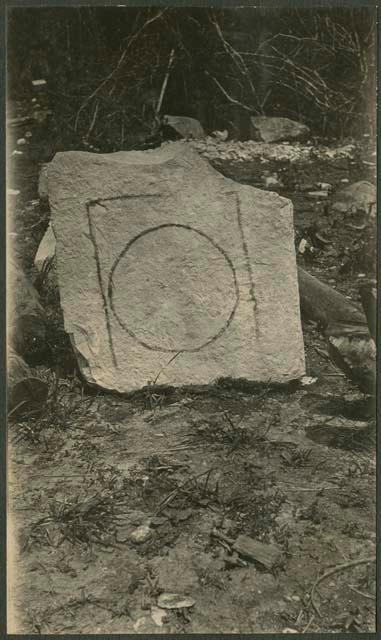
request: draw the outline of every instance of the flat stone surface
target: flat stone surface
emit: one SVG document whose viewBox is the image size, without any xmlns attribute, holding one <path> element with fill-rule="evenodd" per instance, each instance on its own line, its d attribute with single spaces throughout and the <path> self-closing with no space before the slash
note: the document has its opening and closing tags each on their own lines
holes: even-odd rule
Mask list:
<svg viewBox="0 0 381 640">
<path fill-rule="evenodd" d="M 294 240 L 292 203 L 278 195 L 236 183 L 218 173 L 187 144 L 175 143 L 152 151 L 120 152 L 106 155 L 81 152 L 58 153 L 48 167 L 48 188 L 56 246 L 58 277 L 66 331 L 70 334 L 83 373 L 89 382 L 122 392 L 129 392 L 153 382 L 170 385 L 209 384 L 221 377 L 244 378 L 251 380 L 282 382 L 304 375 L 304 353 L 300 319 Z"/>
</svg>

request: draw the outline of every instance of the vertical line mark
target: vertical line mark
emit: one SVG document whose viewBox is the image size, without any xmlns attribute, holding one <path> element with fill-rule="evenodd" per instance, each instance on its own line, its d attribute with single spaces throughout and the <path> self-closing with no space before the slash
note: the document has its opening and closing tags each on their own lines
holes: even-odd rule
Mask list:
<svg viewBox="0 0 381 640">
<path fill-rule="evenodd" d="M 253 313 L 255 324 L 255 329 L 256 337 L 260 336 L 259 335 L 259 330 L 257 314 L 257 308 L 258 308 L 256 295 L 255 294 L 255 287 L 253 273 L 249 253 L 248 247 L 245 236 L 242 221 L 242 216 L 241 212 L 239 195 L 235 191 L 237 210 L 237 216 L 238 224 L 245 256 L 246 266 L 249 277 L 250 286 L 249 289 L 250 297 L 253 303 Z"/>
<path fill-rule="evenodd" d="M 113 364 L 116 369 L 118 366 L 113 344 L 111 325 L 107 300 L 104 290 L 99 256 L 99 252 L 94 233 L 90 212 L 90 203 L 86 203 L 86 207 L 89 229 L 89 236 L 94 248 L 94 255 L 96 264 L 97 276 L 103 303 L 103 308 L 105 316 L 109 346 Z"/>
</svg>

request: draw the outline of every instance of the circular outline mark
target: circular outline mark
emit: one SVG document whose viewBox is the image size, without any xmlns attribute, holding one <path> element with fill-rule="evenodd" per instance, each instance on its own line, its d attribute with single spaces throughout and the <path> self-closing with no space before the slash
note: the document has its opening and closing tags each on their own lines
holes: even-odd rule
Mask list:
<svg viewBox="0 0 381 640">
<path fill-rule="evenodd" d="M 187 225 L 172 223 L 168 223 L 149 228 L 143 231 L 129 241 L 116 259 L 110 271 L 108 283 L 108 296 L 111 309 L 120 326 L 133 338 L 141 345 L 150 350 L 171 353 L 178 353 L 187 352 L 191 353 L 200 351 L 203 348 L 216 340 L 224 333 L 231 323 L 234 317 L 239 301 L 239 290 L 234 266 L 232 261 L 226 252 L 211 238 L 205 233 Z M 175 349 L 164 348 L 150 345 L 139 338 L 136 335 L 120 318 L 115 310 L 113 296 L 113 279 L 114 273 L 119 263 L 134 243 L 144 236 L 157 230 L 170 227 L 181 228 L 192 231 L 205 238 L 222 254 L 229 266 L 233 275 L 236 298 L 233 308 L 224 326 L 214 335 L 205 342 L 195 348 Z"/>
</svg>

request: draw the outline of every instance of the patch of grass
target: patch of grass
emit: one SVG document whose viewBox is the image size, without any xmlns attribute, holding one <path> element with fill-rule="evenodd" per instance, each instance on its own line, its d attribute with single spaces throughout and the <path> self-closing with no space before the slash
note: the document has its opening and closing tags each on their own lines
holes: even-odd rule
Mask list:
<svg viewBox="0 0 381 640">
<path fill-rule="evenodd" d="M 125 486 L 118 471 L 110 469 L 96 471 L 85 480 L 83 488 L 75 489 L 69 494 L 61 495 L 57 493 L 48 503 L 46 515 L 31 524 L 23 541 L 22 548 L 25 550 L 36 544 L 40 546 L 46 544 L 56 547 L 60 546 L 65 540 L 73 544 L 85 544 L 90 547 L 95 543 L 105 546 L 116 546 L 114 542 L 117 526 L 124 518 L 123 513 L 126 497 Z"/>
<path fill-rule="evenodd" d="M 49 383 L 49 391 L 48 398 L 44 406 L 40 408 L 36 416 L 36 412 L 31 412 L 25 416 L 25 419 L 17 422 L 17 432 L 15 436 L 16 441 L 24 440 L 34 444 L 39 443 L 43 441 L 43 434 L 52 429 L 55 431 L 64 431 L 71 428 L 79 428 L 78 425 L 88 413 L 92 405 L 96 401 L 96 396 L 89 397 L 85 397 L 84 388 L 78 380 L 67 381 L 65 380 L 60 380 L 56 374 L 47 373 L 47 380 Z"/>
</svg>

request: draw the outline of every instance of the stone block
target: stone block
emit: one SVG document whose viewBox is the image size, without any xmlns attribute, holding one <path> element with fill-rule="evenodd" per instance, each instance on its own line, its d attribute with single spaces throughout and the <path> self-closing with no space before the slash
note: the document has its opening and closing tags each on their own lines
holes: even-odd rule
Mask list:
<svg viewBox="0 0 381 640">
<path fill-rule="evenodd" d="M 85 152 L 57 153 L 48 169 L 48 188 L 56 246 L 58 278 L 66 331 L 70 334 L 83 374 L 90 383 L 121 392 L 130 392 L 151 383 L 171 385 L 209 384 L 221 377 L 280 382 L 304 376 L 304 354 L 300 318 L 297 275 L 295 258 L 292 203 L 276 194 L 241 185 L 219 174 L 187 144 L 182 142 L 165 145 L 156 150 L 93 154 Z"/>
</svg>

